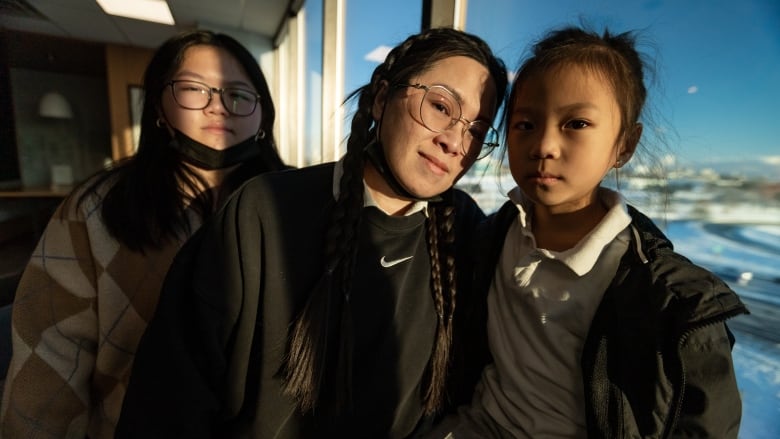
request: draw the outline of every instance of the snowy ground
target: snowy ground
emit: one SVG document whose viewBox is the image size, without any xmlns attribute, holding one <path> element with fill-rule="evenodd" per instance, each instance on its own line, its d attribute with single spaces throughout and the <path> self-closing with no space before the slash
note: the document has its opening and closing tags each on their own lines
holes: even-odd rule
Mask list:
<svg viewBox="0 0 780 439">
<path fill-rule="evenodd" d="M 695 221 L 669 222 L 665 231 L 679 252 L 717 273 L 737 291 L 753 313 L 748 316 L 741 316 L 728 323 L 738 339 L 733 351 L 734 362 L 743 401 L 743 419 L 739 437 L 747 439 L 774 439 L 780 437 L 780 262 L 780 226 L 742 224 L 737 226 L 705 224 Z"/>
</svg>

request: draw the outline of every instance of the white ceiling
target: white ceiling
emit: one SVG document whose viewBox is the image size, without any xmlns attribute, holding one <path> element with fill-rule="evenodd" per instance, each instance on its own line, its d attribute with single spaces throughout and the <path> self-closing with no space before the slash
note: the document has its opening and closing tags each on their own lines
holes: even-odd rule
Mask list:
<svg viewBox="0 0 780 439">
<path fill-rule="evenodd" d="M 154 48 L 181 29 L 202 27 L 216 29 L 225 32 L 235 31 L 256 34 L 273 40 L 289 11 L 297 12 L 304 0 L 167 0 L 177 26 L 170 26 L 108 15 L 104 13 L 95 0 L 0 0 L 0 28 L 89 41 Z"/>
</svg>

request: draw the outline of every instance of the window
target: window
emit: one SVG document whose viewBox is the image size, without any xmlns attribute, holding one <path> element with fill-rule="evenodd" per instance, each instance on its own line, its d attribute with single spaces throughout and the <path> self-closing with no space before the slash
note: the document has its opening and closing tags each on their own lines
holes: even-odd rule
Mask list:
<svg viewBox="0 0 780 439">
<path fill-rule="evenodd" d="M 383 62 L 388 52 L 410 35 L 421 31 L 422 0 L 399 0 L 390 2 L 372 2 L 348 1 L 346 19 L 346 41 L 344 83 L 345 97 L 370 81 L 374 69 Z M 357 100 L 347 102 L 344 113 L 344 148 L 346 148 L 346 138 L 350 131 L 350 124 Z"/>
</svg>

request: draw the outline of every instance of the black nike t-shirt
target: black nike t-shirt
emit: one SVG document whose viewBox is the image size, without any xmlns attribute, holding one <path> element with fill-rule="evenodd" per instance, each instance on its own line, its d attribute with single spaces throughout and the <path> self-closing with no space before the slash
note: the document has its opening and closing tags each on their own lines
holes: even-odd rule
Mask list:
<svg viewBox="0 0 780 439">
<path fill-rule="evenodd" d="M 356 268 L 350 299 L 353 328 L 359 328 L 354 334 L 353 392 L 354 414 L 351 427 L 363 432 L 411 431 L 419 420 L 422 409 L 420 385 L 432 351 L 436 325 L 436 317 L 430 286 L 430 259 L 427 248 L 424 213 L 420 212 L 404 217 L 388 216 L 374 207 L 365 207 L 361 231 L 361 244 L 358 250 Z M 353 425 L 362 420 L 370 421 L 370 425 Z"/>
</svg>

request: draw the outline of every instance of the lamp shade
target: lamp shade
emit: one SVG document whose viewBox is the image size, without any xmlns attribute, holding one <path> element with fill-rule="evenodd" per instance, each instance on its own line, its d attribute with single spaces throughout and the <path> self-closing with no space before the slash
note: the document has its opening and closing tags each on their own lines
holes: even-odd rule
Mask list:
<svg viewBox="0 0 780 439">
<path fill-rule="evenodd" d="M 49 92 L 42 97 L 39 104 L 39 115 L 45 117 L 64 119 L 71 119 L 73 116 L 72 109 L 64 96 L 56 92 Z"/>
</svg>

